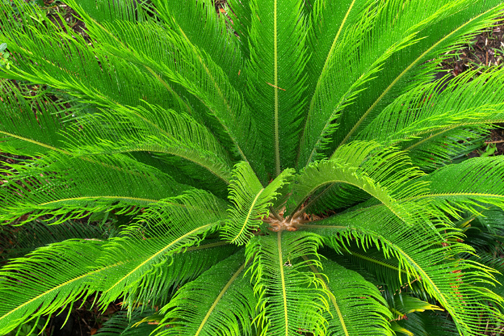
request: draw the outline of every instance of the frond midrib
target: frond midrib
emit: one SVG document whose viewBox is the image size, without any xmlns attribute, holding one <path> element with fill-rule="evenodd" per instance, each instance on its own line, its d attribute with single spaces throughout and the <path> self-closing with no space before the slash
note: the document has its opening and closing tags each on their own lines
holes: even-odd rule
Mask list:
<svg viewBox="0 0 504 336">
<path fill-rule="evenodd" d="M 203 319 L 198 329 L 195 334 L 195 336 L 198 336 L 201 332 L 203 328 L 211 314 L 215 309 L 217 305 L 229 288 L 238 277 L 244 269 L 247 263 L 246 261 L 232 276 L 228 282 L 226 284 L 212 304 L 207 313 Z"/>
<path fill-rule="evenodd" d="M 444 41 L 475 20 L 489 12 L 490 12 L 494 9 L 492 8 L 472 18 L 460 26 L 456 29 L 446 35 L 434 44 L 414 60 L 402 71 L 382 93 L 373 103 L 359 119 L 352 128 L 346 135 L 336 148 L 333 153 L 334 154 L 339 147 L 347 142 L 353 134 L 367 117 L 383 98 L 402 77 L 418 63 L 429 53 Z"/>
<path fill-rule="evenodd" d="M 191 235 L 201 231 L 210 227 L 219 222 L 214 223 L 209 223 L 196 228 L 188 232 L 176 239 L 171 242 L 157 252 L 152 255 L 148 258 L 147 258 L 132 270 L 118 280 L 103 293 L 109 292 L 141 267 L 153 259 L 167 250 L 175 244 L 190 236 Z"/>
</svg>

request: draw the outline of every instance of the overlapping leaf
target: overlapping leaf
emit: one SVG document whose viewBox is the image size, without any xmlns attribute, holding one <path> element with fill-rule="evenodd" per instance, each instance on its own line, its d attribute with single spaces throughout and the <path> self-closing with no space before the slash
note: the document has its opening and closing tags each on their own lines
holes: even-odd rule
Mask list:
<svg viewBox="0 0 504 336">
<path fill-rule="evenodd" d="M 245 276 L 245 258 L 242 250 L 215 265 L 195 280 L 181 287 L 169 304 L 163 307 L 160 312 L 165 315 L 157 330 L 159 336 L 178 335 L 210 336 L 217 335 L 252 335 L 252 322 L 250 317 L 254 315 L 256 301 L 250 280 L 250 276 Z"/>
<path fill-rule="evenodd" d="M 263 187 L 249 164 L 245 162 L 237 164 L 233 173 L 234 177 L 229 189 L 229 197 L 234 206 L 228 209 L 229 217 L 223 230 L 223 238 L 233 243 L 241 245 L 247 242 L 252 232 L 258 228 L 262 223 L 262 219 L 269 217 L 269 209 L 278 195 L 278 189 L 288 182 L 293 173 L 292 169 L 285 170 L 266 187 Z"/>
<path fill-rule="evenodd" d="M 296 333 L 300 329 L 324 335 L 326 331 L 326 324 L 323 312 L 328 309 L 328 300 L 323 285 L 323 281 L 314 274 L 307 266 L 312 265 L 320 268 L 320 263 L 317 258 L 317 249 L 322 243 L 317 236 L 309 233 L 280 231 L 275 234 L 255 237 L 249 242 L 246 248 L 247 259 L 252 260 L 252 274 L 254 285 L 254 290 L 260 299 L 258 307 L 260 313 L 256 320 L 262 335 L 268 335 L 277 334 L 288 335 Z M 305 261 L 302 257 L 313 258 Z"/>
</svg>

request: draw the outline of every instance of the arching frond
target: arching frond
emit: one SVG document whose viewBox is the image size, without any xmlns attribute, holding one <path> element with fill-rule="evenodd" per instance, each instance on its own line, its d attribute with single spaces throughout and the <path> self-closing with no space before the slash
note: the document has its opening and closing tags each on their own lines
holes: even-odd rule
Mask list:
<svg viewBox="0 0 504 336">
<path fill-rule="evenodd" d="M 252 232 L 258 228 L 262 223 L 261 219 L 269 217 L 269 209 L 278 195 L 278 190 L 289 181 L 293 173 L 293 169 L 286 169 L 270 183 L 267 187 L 263 187 L 249 164 L 245 162 L 241 162 L 236 165 L 233 174 L 234 178 L 230 185 L 229 198 L 234 205 L 228 209 L 229 216 L 223 229 L 223 237 L 232 243 L 241 245 L 247 242 Z"/>
<path fill-rule="evenodd" d="M 172 110 L 165 110 L 155 106 L 143 107 L 125 107 L 120 105 L 111 110 L 103 110 L 97 113 L 79 119 L 80 125 L 73 127 L 67 131 L 67 141 L 72 145 L 66 149 L 77 154 L 105 154 L 126 153 L 136 151 L 147 151 L 153 153 L 170 154 L 192 162 L 207 170 L 228 184 L 231 176 L 231 161 L 228 154 L 209 131 L 190 117 L 184 114 L 179 114 Z"/>
<path fill-rule="evenodd" d="M 5 229 L 4 227 L 0 227 L 0 246 L 3 258 L 11 258 L 20 257 L 40 247 L 70 239 L 103 239 L 107 238 L 108 234 L 105 230 L 96 226 L 76 221 L 67 221 L 57 225 L 53 225 L 37 220 L 24 224 L 22 229 L 13 227 L 9 229 Z"/>
<path fill-rule="evenodd" d="M 482 287 L 477 287 L 478 283 L 492 283 L 494 279 L 489 268 L 475 262 L 458 258 L 458 253 L 472 252 L 468 246 L 457 242 L 458 233 L 447 228 L 442 233 L 435 229 L 420 231 L 406 225 L 380 205 L 353 211 L 331 217 L 320 221 L 316 225 L 302 226 L 307 230 L 313 231 L 325 236 L 329 239 L 328 244 L 337 249 L 345 249 L 349 242 L 353 240 L 365 249 L 373 245 L 382 250 L 385 257 L 393 257 L 399 261 L 399 270 L 406 269 L 408 281 L 420 281 L 427 293 L 438 300 L 441 306 L 450 313 L 459 331 L 468 335 L 476 335 L 485 329 L 479 322 L 479 315 L 487 315 L 497 319 L 498 313 L 494 308 L 488 305 L 486 301 L 495 302 L 498 306 L 502 299 L 498 296 Z M 446 241 L 451 243 L 446 243 L 438 237 L 440 233 Z M 471 310 L 463 309 L 467 306 L 471 306 Z"/>
<path fill-rule="evenodd" d="M 254 237 L 247 245 L 246 250 L 247 258 L 252 261 L 252 276 L 254 284 L 254 291 L 260 299 L 258 307 L 260 312 L 256 321 L 262 335 L 281 334 L 289 335 L 301 330 L 309 331 L 318 334 L 325 334 L 326 324 L 323 312 L 329 308 L 326 290 L 324 289 L 322 280 L 306 267 L 310 264 L 320 269 L 320 263 L 317 258 L 317 249 L 321 243 L 320 238 L 313 234 L 298 232 L 280 231 L 274 234 Z M 302 260 L 303 256 L 310 256 L 316 259 Z"/>
<path fill-rule="evenodd" d="M 297 184 L 293 186 L 293 194 L 292 199 L 298 208 L 310 195 L 320 188 L 329 186 L 333 184 L 347 184 L 359 188 L 378 200 L 397 216 L 407 223 L 412 224 L 417 220 L 410 210 L 399 203 L 396 199 L 415 194 L 423 194 L 427 191 L 425 183 L 412 182 L 423 174 L 411 166 L 406 155 L 393 149 L 384 149 L 375 155 L 371 153 L 379 147 L 376 143 L 362 142 L 354 142 L 346 146 L 341 147 L 330 160 L 324 160 L 312 164 L 303 171 L 296 180 Z M 406 183 L 411 183 L 409 188 L 401 188 Z"/>
<path fill-rule="evenodd" d="M 250 0 L 230 0 L 226 2 L 230 7 L 231 10 L 226 14 L 229 15 L 232 24 L 232 28 L 238 36 L 240 43 L 240 47 L 242 50 L 242 54 L 245 59 L 249 59 L 250 55 L 249 42 L 249 34 L 251 23 L 251 15 Z"/>
<path fill-rule="evenodd" d="M 430 134 L 449 128 L 466 126 L 470 126 L 474 123 L 487 123 L 504 121 L 504 103 L 493 103 L 504 100 L 504 71 L 498 70 L 484 72 L 475 79 L 476 71 L 467 71 L 451 80 L 441 93 L 440 88 L 445 82 L 443 78 L 435 82 L 414 88 L 398 98 L 388 106 L 359 134 L 359 138 L 366 140 L 374 140 L 386 146 L 395 145 L 401 142 L 424 138 Z M 492 82 L 488 83 L 490 77 Z"/>
<path fill-rule="evenodd" d="M 0 115 L 0 152 L 29 156 L 34 156 L 41 155 L 50 151 L 61 147 L 61 143 L 62 137 L 59 131 L 64 129 L 64 124 L 62 118 L 57 116 L 57 112 L 63 110 L 61 106 L 51 101 L 49 97 L 44 94 L 38 97 L 34 97 L 29 99 L 22 96 L 21 91 L 15 86 L 6 81 L 4 90 L 7 92 L 1 94 L 0 108 L 2 112 Z"/>
<path fill-rule="evenodd" d="M 16 54 L 16 64 L 9 70 L 5 70 L 7 76 L 35 83 L 43 83 L 77 98 L 81 101 L 98 106 L 106 106 L 118 104 L 126 106 L 134 106 L 141 105 L 143 100 L 166 109 L 173 108 L 182 111 L 192 110 L 179 94 L 172 89 L 168 90 L 165 84 L 142 67 L 135 66 L 109 54 L 105 55 L 101 54 L 97 48 L 90 48 L 82 36 L 64 33 L 61 28 L 38 26 L 26 19 L 24 29 L 20 29 L 11 18 L 17 15 L 13 10 L 14 6 L 7 6 L 0 14 L 5 29 L 0 32 L 0 39 L 9 44 L 9 49 Z M 71 27 L 65 26 L 65 28 L 71 31 Z M 29 17 L 30 13 L 23 13 Z"/>
<path fill-rule="evenodd" d="M 216 231 L 226 218 L 225 203 L 209 193 L 198 190 L 194 190 L 179 196 L 164 199 L 146 209 L 138 218 L 137 224 L 128 226 L 123 233 L 125 236 L 111 239 L 104 248 L 105 250 L 98 262 L 99 265 L 117 265 L 100 278 L 96 279 L 103 291 L 99 301 L 104 305 L 109 303 L 121 296 L 128 296 L 128 293 L 133 293 L 145 302 L 155 298 L 155 293 L 150 292 L 151 284 L 157 282 L 156 277 L 150 277 L 149 274 L 162 265 L 169 262 L 170 256 L 189 247 L 199 244 L 206 234 Z"/>
<path fill-rule="evenodd" d="M 241 159 L 248 161 L 260 173 L 263 168 L 247 158 L 261 159 L 261 140 L 257 134 L 257 127 L 251 113 L 241 94 L 232 84 L 222 68 L 203 50 L 198 48 L 182 31 L 165 29 L 158 25 L 153 23 L 138 25 L 126 22 L 118 22 L 106 26 L 97 24 L 83 11 L 79 11 L 87 23 L 91 33 L 101 40 L 102 46 L 110 53 L 127 61 L 160 74 L 169 82 L 177 83 L 197 99 L 206 109 L 210 116 L 219 125 L 220 131 L 225 133 L 230 138 L 232 143 Z M 78 9 L 78 4 L 72 4 Z M 149 57 L 156 54 L 156 58 Z M 263 179 L 265 174 L 260 174 Z"/>
<path fill-rule="evenodd" d="M 364 127 L 376 117 L 380 111 L 402 93 L 412 88 L 410 83 L 414 82 L 415 86 L 431 80 L 422 64 L 432 70 L 437 63 L 425 64 L 427 60 L 437 59 L 442 60 L 445 52 L 464 41 L 469 41 L 475 32 L 491 25 L 495 22 L 496 14 L 504 7 L 500 1 L 454 1 L 428 2 L 421 0 L 416 0 L 405 3 L 401 1 L 388 1 L 381 15 L 378 15 L 381 21 L 368 33 L 374 44 L 369 57 L 365 51 L 363 56 L 359 55 L 358 60 L 365 59 L 375 60 L 382 56 L 384 52 L 383 48 L 390 48 L 410 36 L 414 37 L 414 43 L 408 43 L 398 50 L 394 50 L 394 58 L 388 57 L 382 66 L 388 71 L 381 71 L 372 83 L 372 90 L 366 90 L 359 93 L 359 97 L 355 104 L 345 109 L 338 121 L 341 125 L 332 139 L 333 143 L 331 150 L 354 139 Z M 377 54 L 373 54 L 375 50 L 380 50 Z M 375 38 L 380 35 L 380 39 Z"/>
<path fill-rule="evenodd" d="M 11 221 L 27 213 L 31 213 L 26 222 L 37 216 L 47 215 L 57 217 L 57 223 L 61 223 L 67 219 L 85 217 L 88 213 L 121 208 L 123 212 L 134 212 L 146 206 L 163 198 L 177 195 L 189 188 L 174 181 L 168 176 L 153 168 L 142 164 L 124 155 L 119 154 L 106 156 L 85 156 L 73 159 L 72 155 L 52 153 L 41 159 L 34 159 L 28 164 L 19 164 L 14 166 L 18 174 L 7 177 L 6 182 L 0 190 L 0 198 L 4 201 L 0 205 L 0 220 Z"/>
<path fill-rule="evenodd" d="M 0 298 L 3 302 L 0 306 L 0 334 L 6 334 L 20 324 L 33 319 L 37 319 L 41 316 L 63 311 L 64 307 L 72 304 L 80 298 L 85 298 L 96 291 L 91 278 L 98 272 L 104 270 L 96 268 L 96 260 L 103 250 L 103 241 L 93 240 L 71 240 L 42 247 L 31 253 L 27 257 L 15 259 L 0 270 Z"/>
<path fill-rule="evenodd" d="M 504 209 L 504 187 L 501 182 L 504 174 L 504 158 L 500 156 L 499 157 L 475 158 L 468 160 L 456 165 L 447 166 L 436 171 L 425 177 L 425 179 L 430 181 L 430 193 L 419 197 L 426 198 L 436 207 L 456 217 L 460 218 L 459 211 L 466 210 L 474 214 L 479 215 L 480 211 L 491 205 Z"/>
<path fill-rule="evenodd" d="M 127 296 L 122 301 L 129 307 L 134 307 L 140 303 L 151 306 L 165 306 L 170 300 L 177 289 L 186 283 L 195 279 L 208 269 L 234 253 L 238 248 L 234 245 L 210 240 L 202 242 L 199 246 L 191 247 L 184 251 L 171 255 L 169 261 L 157 266 L 146 275 L 149 279 L 149 291 L 145 292 L 141 287 L 133 288 L 129 291 Z"/>
<path fill-rule="evenodd" d="M 332 261 L 322 261 L 323 273 L 327 278 L 326 285 L 330 293 L 330 312 L 332 316 L 327 318 L 329 322 L 328 333 L 332 335 L 393 335 L 387 320 L 392 317 L 377 287 L 365 280 L 357 273 L 343 267 Z"/>
<path fill-rule="evenodd" d="M 207 53 L 213 61 L 217 63 L 226 74 L 232 84 L 237 88 L 242 88 L 242 82 L 244 77 L 240 75 L 240 70 L 242 70 L 244 65 L 244 59 L 239 47 L 240 41 L 228 27 L 229 21 L 225 14 L 215 15 L 215 9 L 214 2 L 210 0 L 183 2 L 164 0 L 154 0 L 153 2 L 159 16 L 167 26 L 185 36 L 191 43 Z"/>
<path fill-rule="evenodd" d="M 364 1 L 329 2 L 331 1 L 316 1 L 313 20 L 318 27 L 313 30 L 312 44 L 318 49 L 320 42 L 321 52 L 309 64 L 315 75 L 308 112 L 300 149 L 299 162 L 301 168 L 320 156 L 331 141 L 335 141 L 334 146 L 347 142 L 367 119 L 374 117 L 375 104 L 379 103 L 387 91 L 389 83 L 393 84 L 404 74 L 400 72 L 408 65 L 404 55 L 412 56 L 408 50 L 414 49 L 417 53 L 421 48 L 410 46 L 419 42 L 418 32 L 456 12 L 468 4 L 468 0 L 448 3 L 417 1 L 410 1 L 406 3 L 399 1 L 389 1 L 380 3 Z M 372 82 L 373 90 L 365 90 Z M 340 128 L 338 133 L 331 137 L 336 128 Z M 388 72 L 381 72 L 386 65 Z M 390 56 L 401 54 L 392 60 Z M 334 12 L 342 13 L 334 16 Z M 345 70 L 341 70 L 343 63 Z"/>
<path fill-rule="evenodd" d="M 343 254 L 333 258 L 331 258 L 347 269 L 355 271 L 361 274 L 364 273 L 364 278 L 376 285 L 386 285 L 388 289 L 394 291 L 399 289 L 404 285 L 408 284 L 409 280 L 405 269 L 401 269 L 397 260 L 383 257 L 383 251 L 367 246 L 365 251 L 358 249 L 353 246 L 351 246 L 340 252 Z M 371 278 L 365 274 L 372 274 Z"/>
<path fill-rule="evenodd" d="M 159 312 L 165 315 L 157 330 L 159 336 L 178 335 L 210 336 L 217 335 L 252 335 L 252 323 L 250 316 L 254 315 L 256 300 L 250 280 L 250 276 L 245 275 L 246 261 L 242 250 L 215 265 L 195 280 L 181 287 L 169 304 L 163 307 Z"/>
</svg>

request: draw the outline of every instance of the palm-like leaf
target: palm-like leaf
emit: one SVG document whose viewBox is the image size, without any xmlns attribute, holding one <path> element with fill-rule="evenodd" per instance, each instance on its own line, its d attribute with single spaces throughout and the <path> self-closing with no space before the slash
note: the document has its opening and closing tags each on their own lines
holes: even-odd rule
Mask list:
<svg viewBox="0 0 504 336">
<path fill-rule="evenodd" d="M 164 319 L 160 322 L 159 335 L 178 335 L 183 334 L 198 335 L 227 335 L 231 334 L 250 335 L 252 331 L 250 317 L 254 312 L 256 302 L 249 276 L 244 276 L 246 263 L 242 250 L 217 264 L 207 271 L 198 279 L 183 286 L 177 293 L 170 303 L 161 309 L 160 313 L 165 313 Z M 225 330 L 221 327 L 225 325 Z"/>
<path fill-rule="evenodd" d="M 255 237 L 247 246 L 247 257 L 252 260 L 255 265 L 252 271 L 255 282 L 254 290 L 261 299 L 259 306 L 261 310 L 258 323 L 262 334 L 284 334 L 289 335 L 301 330 L 310 331 L 323 334 L 325 327 L 322 312 L 328 305 L 327 299 L 324 294 L 323 281 L 307 268 L 308 263 L 320 267 L 320 263 L 317 259 L 303 260 L 302 256 L 318 257 L 316 251 L 321 242 L 315 235 L 302 232 L 290 234 L 281 231 L 274 235 Z"/>
<path fill-rule="evenodd" d="M 321 263 L 328 278 L 327 286 L 330 291 L 331 307 L 330 311 L 332 315 L 329 325 L 329 334 L 338 335 L 393 335 L 389 327 L 387 319 L 391 317 L 389 310 L 385 307 L 385 302 L 378 289 L 370 283 L 366 281 L 357 273 L 347 269 L 331 261 L 326 261 Z"/>
<path fill-rule="evenodd" d="M 484 213 L 504 209 L 503 161 L 499 158 L 478 158 L 450 165 L 452 159 L 460 159 L 484 137 L 492 123 L 503 122 L 503 70 L 464 73 L 445 86 L 445 79 L 432 82 L 446 53 L 469 40 L 479 29 L 493 25 L 504 8 L 500 0 L 381 1 L 361 0 L 230 0 L 218 16 L 211 0 L 95 1 L 67 1 L 85 23 L 90 39 L 71 35 L 68 24 L 41 24 L 45 11 L 13 0 L 14 6 L 2 6 L 0 42 L 6 42 L 13 59 L 10 69 L 0 68 L 0 76 L 42 85 L 37 97 L 26 97 L 20 82 L 3 85 L 0 101 L 0 152 L 26 156 L 1 168 L 0 221 L 19 225 L 19 254 L 30 252 L 0 269 L 0 334 L 12 331 L 17 325 L 64 308 L 77 299 L 100 291 L 97 301 L 103 308 L 120 297 L 135 319 L 135 307 L 147 312 L 142 322 L 160 323 L 153 334 L 242 335 L 382 335 L 401 334 L 448 335 L 454 330 L 465 336 L 484 333 L 486 321 L 499 322 L 503 298 L 491 291 L 496 281 L 492 267 L 500 267 L 498 243 L 502 228 L 499 215 L 477 220 Z M 108 236 L 69 220 L 112 211 L 125 219 L 121 233 Z M 443 314 L 421 311 L 444 308 Z M 117 322 L 136 329 L 119 316 Z M 24 236 L 34 239 L 21 247 Z M 154 314 L 149 306 L 165 308 Z M 52 224 L 33 226 L 34 220 Z"/>
<path fill-rule="evenodd" d="M 80 298 L 88 296 L 94 292 L 91 279 L 95 272 L 100 272 L 100 269 L 94 269 L 94 262 L 102 250 L 103 242 L 98 240 L 78 241 L 68 240 L 64 242 L 43 247 L 32 253 L 26 258 L 18 258 L 3 268 L 0 274 L 0 293 L 5 300 L 0 309 L 0 333 L 5 334 L 27 320 L 58 311 L 61 307 L 71 304 Z"/>
</svg>

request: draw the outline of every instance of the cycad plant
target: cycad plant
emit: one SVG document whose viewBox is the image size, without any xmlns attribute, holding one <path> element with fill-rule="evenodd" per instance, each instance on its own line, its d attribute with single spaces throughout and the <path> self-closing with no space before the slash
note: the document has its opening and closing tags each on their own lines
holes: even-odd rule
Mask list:
<svg viewBox="0 0 504 336">
<path fill-rule="evenodd" d="M 0 270 L 0 334 L 6 334 L 22 324 L 73 307 L 76 301 L 93 296 L 99 308 L 120 300 L 130 313 L 110 321 L 107 335 L 120 333 L 119 324 L 138 334 L 173 335 L 480 335 L 501 323 L 502 298 L 492 291 L 496 274 L 464 239 L 470 222 L 489 209 L 498 214 L 504 206 L 504 158 L 498 157 L 464 159 L 485 137 L 493 123 L 504 122 L 504 70 L 468 71 L 447 82 L 440 74 L 442 61 L 480 30 L 494 25 L 504 6 L 497 0 L 231 0 L 218 16 L 211 0 L 157 0 L 147 1 L 89 0 L 67 1 L 85 23 L 89 37 L 77 36 L 62 19 L 53 24 L 40 9 L 18 0 L 0 9 L 0 42 L 8 45 L 10 69 L 2 68 L 3 86 L 0 107 L 0 151 L 20 156 L 2 170 L 0 222 L 19 226 L 8 250 L 19 254 Z M 119 231 L 106 230 L 110 218 L 123 220 Z M 103 218 L 99 226 L 87 225 L 83 218 Z M 481 231 L 499 221 L 481 221 Z"/>
</svg>

